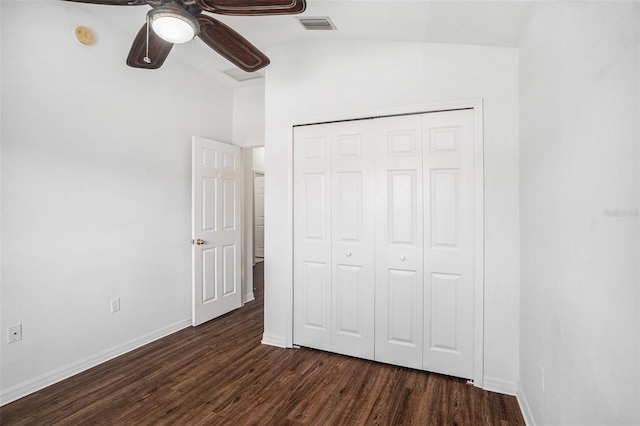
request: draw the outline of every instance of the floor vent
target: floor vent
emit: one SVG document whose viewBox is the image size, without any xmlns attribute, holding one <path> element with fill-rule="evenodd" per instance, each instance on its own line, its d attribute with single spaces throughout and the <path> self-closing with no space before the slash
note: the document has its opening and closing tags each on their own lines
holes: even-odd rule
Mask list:
<svg viewBox="0 0 640 426">
<path fill-rule="evenodd" d="M 301 18 L 296 18 L 303 26 L 307 30 L 334 30 L 338 29 L 328 17 L 303 17 Z"/>
</svg>

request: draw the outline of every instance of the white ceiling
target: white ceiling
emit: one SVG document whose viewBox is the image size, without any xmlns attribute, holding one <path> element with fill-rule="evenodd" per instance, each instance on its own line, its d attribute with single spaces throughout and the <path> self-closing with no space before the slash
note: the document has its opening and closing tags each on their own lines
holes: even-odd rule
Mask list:
<svg viewBox="0 0 640 426">
<path fill-rule="evenodd" d="M 401 0 L 307 0 L 307 10 L 301 15 L 247 17 L 211 15 L 229 25 L 262 50 L 267 51 L 269 47 L 284 43 L 314 39 L 349 39 L 428 42 L 516 47 L 519 41 L 520 33 L 529 16 L 531 3 L 526 1 L 473 0 L 469 1 L 446 0 L 442 1 L 422 0 L 405 1 Z M 190 43 L 175 46 L 168 60 L 179 60 L 187 65 L 206 73 L 233 87 L 240 84 L 220 71 L 234 67 L 197 39 Z M 132 38 L 143 24 L 148 7 L 126 7 L 91 5 L 67 2 L 68 8 L 81 7 L 90 13 L 94 13 L 120 30 L 131 33 Z M 328 16 L 337 27 L 337 31 L 306 31 L 294 17 Z"/>
<path fill-rule="evenodd" d="M 514 47 L 518 46 L 521 30 L 527 21 L 531 3 L 520 1 L 435 1 L 415 0 L 411 1 L 393 0 L 307 0 L 307 11 L 297 17 L 328 16 L 337 27 L 337 31 L 306 31 L 294 16 L 246 17 L 215 17 L 228 24 L 261 49 L 267 50 L 271 46 L 284 43 L 308 39 L 349 39 L 428 42 Z"/>
<path fill-rule="evenodd" d="M 514 47 L 518 44 L 519 32 L 527 17 L 529 6 L 528 2 L 504 1 L 424 1 L 380 0 L 376 1 L 358 0 L 308 0 L 307 9 L 303 14 L 295 16 L 329 16 L 337 27 L 337 31 L 305 31 L 293 16 L 257 17 L 219 17 L 260 47 L 268 47 L 275 44 L 303 39 L 318 38 L 336 38 L 378 40 L 436 42 Z"/>
</svg>

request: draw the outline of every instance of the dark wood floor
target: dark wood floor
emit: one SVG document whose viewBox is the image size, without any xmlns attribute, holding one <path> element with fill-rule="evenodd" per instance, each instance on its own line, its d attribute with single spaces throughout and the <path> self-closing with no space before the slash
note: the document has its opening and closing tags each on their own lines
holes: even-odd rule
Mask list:
<svg viewBox="0 0 640 426">
<path fill-rule="evenodd" d="M 307 349 L 281 349 L 260 344 L 263 328 L 263 264 L 258 264 L 255 271 L 256 300 L 236 311 L 199 327 L 183 330 L 0 408 L 0 424 L 5 425 L 260 425 L 506 425 L 525 424 L 515 398 L 485 391 L 466 384 L 464 380 Z"/>
</svg>

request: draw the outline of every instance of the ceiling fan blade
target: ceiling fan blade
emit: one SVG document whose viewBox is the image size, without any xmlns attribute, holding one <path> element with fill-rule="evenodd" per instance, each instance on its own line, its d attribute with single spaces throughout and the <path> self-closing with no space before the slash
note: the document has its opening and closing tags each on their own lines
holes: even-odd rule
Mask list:
<svg viewBox="0 0 640 426">
<path fill-rule="evenodd" d="M 306 8 L 306 4 L 305 0 L 196 0 L 196 4 L 203 10 L 213 13 L 225 15 L 272 15 L 295 14 L 302 13 Z"/>
<path fill-rule="evenodd" d="M 65 1 L 83 3 L 91 4 L 110 5 L 135 6 L 148 4 L 148 0 L 63 0 Z"/>
<path fill-rule="evenodd" d="M 247 40 L 238 33 L 223 23 L 213 18 L 206 15 L 198 15 L 197 19 L 200 25 L 200 31 L 199 36 L 206 44 L 217 52 L 222 56 L 243 70 L 249 72 L 254 72 L 268 65 L 270 61 L 266 56 Z"/>
<path fill-rule="evenodd" d="M 144 59 L 147 55 L 147 24 L 144 24 L 134 40 L 126 62 L 128 66 L 136 68 L 153 69 L 159 68 L 164 62 L 172 48 L 173 44 L 164 40 L 158 36 L 153 31 L 149 31 L 149 41 L 148 52 L 149 64 Z"/>
</svg>

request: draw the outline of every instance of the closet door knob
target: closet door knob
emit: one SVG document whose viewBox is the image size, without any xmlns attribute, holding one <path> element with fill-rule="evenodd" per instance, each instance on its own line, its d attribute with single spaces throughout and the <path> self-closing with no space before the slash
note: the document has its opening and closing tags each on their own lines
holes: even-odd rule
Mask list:
<svg viewBox="0 0 640 426">
<path fill-rule="evenodd" d="M 401 261 L 405 261 L 406 259 L 407 258 L 403 255 L 401 255 L 400 258 Z"/>
<path fill-rule="evenodd" d="M 352 253 L 351 251 L 347 251 L 346 253 L 346 257 L 351 257 Z"/>
</svg>

